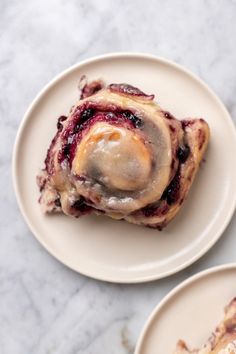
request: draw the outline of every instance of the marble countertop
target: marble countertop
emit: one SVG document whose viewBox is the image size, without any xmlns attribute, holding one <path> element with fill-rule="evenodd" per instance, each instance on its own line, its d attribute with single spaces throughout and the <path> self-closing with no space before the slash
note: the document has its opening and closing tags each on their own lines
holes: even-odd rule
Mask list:
<svg viewBox="0 0 236 354">
<path fill-rule="evenodd" d="M 18 126 L 26 109 L 39 90 L 59 72 L 83 59 L 99 54 L 116 51 L 132 51 L 145 52 L 165 57 L 184 65 L 198 75 L 210 85 L 222 99 L 235 121 L 236 118 L 236 72 L 235 68 L 236 58 L 235 38 L 236 34 L 236 0 L 211 0 L 187 1 L 183 0 L 149 1 L 70 0 L 33 1 L 27 0 L 23 2 L 13 0 L 1 2 L 0 21 L 1 30 L 0 53 L 0 109 L 1 115 L 0 144 L 1 182 L 0 293 L 0 354 L 96 354 L 100 353 L 127 354 L 133 353 L 136 341 L 149 313 L 168 291 L 180 282 L 196 272 L 217 264 L 236 261 L 236 220 L 235 216 L 219 242 L 196 264 L 176 275 L 153 283 L 134 285 L 115 285 L 89 279 L 66 268 L 47 253 L 31 234 L 18 209 L 12 187 L 10 171 L 12 148 Z"/>
</svg>

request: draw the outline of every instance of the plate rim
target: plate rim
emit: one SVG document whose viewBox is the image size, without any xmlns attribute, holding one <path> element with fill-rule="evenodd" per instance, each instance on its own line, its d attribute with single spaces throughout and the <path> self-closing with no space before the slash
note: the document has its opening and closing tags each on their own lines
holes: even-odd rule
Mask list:
<svg viewBox="0 0 236 354">
<path fill-rule="evenodd" d="M 167 64 L 182 72 L 199 83 L 218 104 L 224 113 L 225 118 L 231 128 L 235 143 L 236 143 L 236 129 L 229 113 L 224 104 L 211 88 L 196 75 L 183 66 L 163 57 L 145 53 L 137 52 L 116 52 L 94 56 L 76 63 L 58 74 L 45 85 L 43 87 L 32 101 L 19 124 L 14 143 L 12 155 L 12 164 L 11 168 L 13 185 L 14 190 L 19 209 L 29 229 L 33 235 L 49 254 L 64 265 L 76 272 L 95 279 L 107 282 L 129 284 L 142 283 L 161 279 L 177 273 L 182 270 L 188 267 L 199 259 L 210 250 L 223 234 L 229 223 L 233 215 L 236 208 L 236 195 L 227 212 L 227 216 L 222 223 L 221 226 L 208 243 L 195 255 L 178 266 L 166 271 L 149 275 L 134 276 L 131 278 L 123 279 L 122 277 L 116 276 L 115 278 L 110 275 L 105 275 L 95 274 L 90 271 L 81 271 L 61 260 L 59 256 L 41 239 L 40 234 L 34 226 L 27 214 L 25 210 L 23 202 L 20 197 L 20 189 L 17 174 L 17 155 L 19 148 L 19 144 L 30 115 L 35 106 L 43 95 L 61 79 L 74 70 L 84 65 L 95 63 L 102 60 L 123 58 L 142 59 L 152 60 L 163 64 Z"/>
<path fill-rule="evenodd" d="M 204 270 L 198 272 L 189 277 L 176 286 L 165 295 L 162 299 L 154 308 L 149 315 L 143 327 L 142 328 L 136 344 L 134 354 L 141 354 L 141 347 L 151 324 L 154 319 L 165 305 L 169 301 L 182 290 L 192 284 L 196 281 L 208 275 L 216 273 L 220 271 L 228 270 L 232 269 L 236 270 L 236 262 L 229 262 L 231 263 L 227 263 L 211 267 Z"/>
</svg>

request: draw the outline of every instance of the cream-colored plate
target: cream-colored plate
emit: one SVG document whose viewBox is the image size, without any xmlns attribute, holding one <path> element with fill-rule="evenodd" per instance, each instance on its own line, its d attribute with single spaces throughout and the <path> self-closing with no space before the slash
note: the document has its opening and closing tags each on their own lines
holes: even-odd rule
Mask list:
<svg viewBox="0 0 236 354">
<path fill-rule="evenodd" d="M 60 261 L 75 270 L 94 278 L 116 282 L 141 282 L 161 278 L 176 272 L 194 262 L 208 250 L 220 236 L 229 222 L 236 205 L 236 169 L 234 161 L 234 154 L 236 150 L 236 138 L 234 126 L 224 106 L 210 89 L 196 77 L 181 67 L 166 60 L 142 54 L 113 54 L 88 60 L 65 71 L 44 88 L 34 101 L 25 115 L 16 138 L 13 161 L 13 173 L 16 195 L 23 215 L 31 230 L 43 246 Z M 188 199 L 181 212 L 171 224 L 162 232 L 132 225 L 121 221 L 114 221 L 106 217 L 91 216 L 75 219 L 61 215 L 47 216 L 42 214 L 37 201 L 39 194 L 35 179 L 36 175 L 43 164 L 47 149 L 56 130 L 56 122 L 59 115 L 67 114 L 78 98 L 78 82 L 81 74 L 86 74 L 89 79 L 102 78 L 108 83 L 126 82 L 135 85 L 145 92 L 154 93 L 161 106 L 180 118 L 189 117 L 204 117 L 210 125 L 212 137 L 206 160 L 202 165 Z"/>
<path fill-rule="evenodd" d="M 224 318 L 224 308 L 236 295 L 236 263 L 212 268 L 197 274 L 182 283 L 169 293 L 154 310 L 147 322 L 142 332 L 134 354 L 172 354 L 176 344 L 179 339 L 183 339 L 192 349 L 199 348 L 204 345 L 217 325 Z"/>
</svg>

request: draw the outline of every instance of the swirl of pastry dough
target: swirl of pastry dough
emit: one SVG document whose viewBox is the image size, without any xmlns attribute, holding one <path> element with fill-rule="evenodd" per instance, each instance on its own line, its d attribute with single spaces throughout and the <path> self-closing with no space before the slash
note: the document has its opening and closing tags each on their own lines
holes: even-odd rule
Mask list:
<svg viewBox="0 0 236 354">
<path fill-rule="evenodd" d="M 45 170 L 38 180 L 41 188 L 41 203 L 46 211 L 61 210 L 68 215 L 78 216 L 92 211 L 105 214 L 114 218 L 125 219 L 131 222 L 161 228 L 174 217 L 187 193 L 206 147 L 209 133 L 207 124 L 202 120 L 190 120 L 182 122 L 160 108 L 154 101 L 154 95 L 147 95 L 135 87 L 125 84 L 112 84 L 106 87 L 101 81 L 96 81 L 83 87 L 81 98 L 73 108 L 68 117 L 60 117 L 58 123 L 58 131 L 52 142 L 47 154 Z"/>
</svg>

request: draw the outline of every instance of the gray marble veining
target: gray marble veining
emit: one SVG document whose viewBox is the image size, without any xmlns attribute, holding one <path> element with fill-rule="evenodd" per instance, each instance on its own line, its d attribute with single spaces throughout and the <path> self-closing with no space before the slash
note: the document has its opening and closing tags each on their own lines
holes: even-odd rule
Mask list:
<svg viewBox="0 0 236 354">
<path fill-rule="evenodd" d="M 19 212 L 13 192 L 10 169 L 12 148 L 17 128 L 28 105 L 43 86 L 58 73 L 74 63 L 94 55 L 116 51 L 136 51 L 150 53 L 166 57 L 184 65 L 205 80 L 216 92 L 226 105 L 234 120 L 236 119 L 236 72 L 235 68 L 236 58 L 235 40 L 236 36 L 236 0 L 196 0 L 188 1 L 182 0 L 150 1 L 136 0 L 126 1 L 92 0 L 10 1 L 2 0 L 0 6 L 0 125 L 1 206 L 0 269 L 0 354 L 96 354 L 100 353 L 127 354 L 132 353 L 139 334 L 149 313 L 162 297 L 182 280 L 198 271 L 214 265 L 236 260 L 236 219 L 234 218 L 221 239 L 212 250 L 194 265 L 177 275 L 153 283 L 136 285 L 116 285 L 99 282 L 80 275 L 66 268 L 50 256 L 31 235 Z"/>
</svg>

